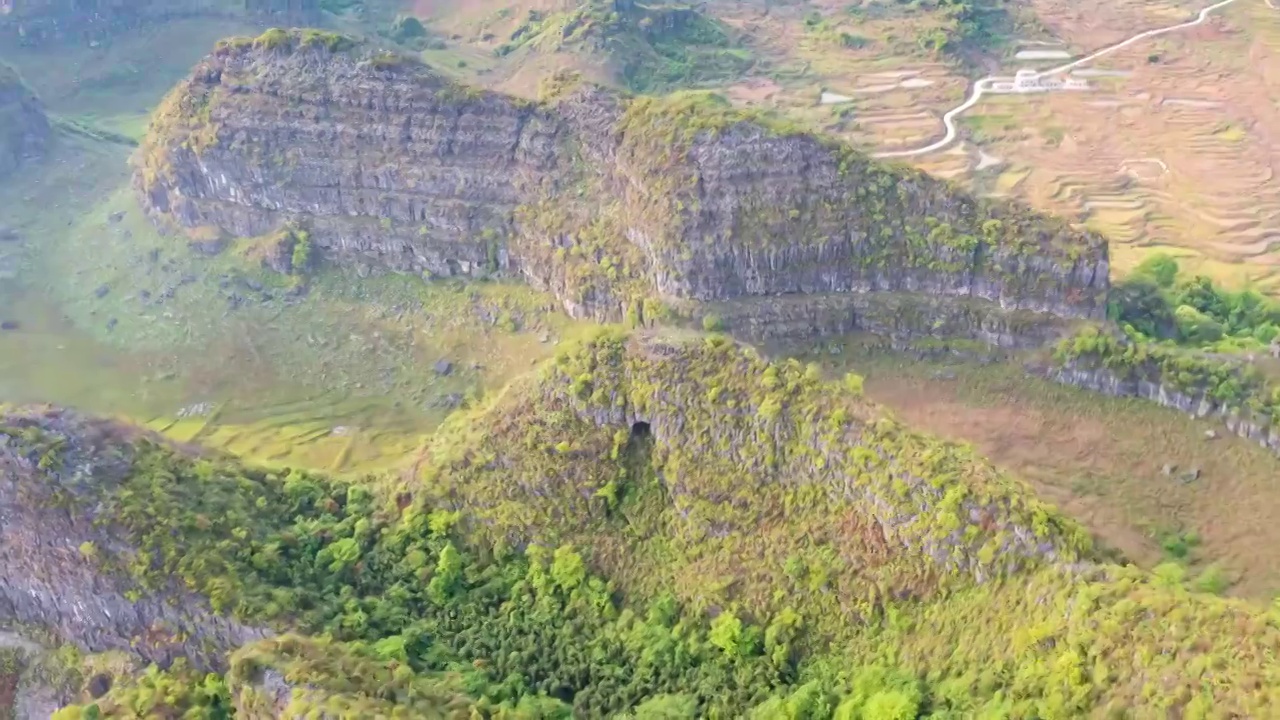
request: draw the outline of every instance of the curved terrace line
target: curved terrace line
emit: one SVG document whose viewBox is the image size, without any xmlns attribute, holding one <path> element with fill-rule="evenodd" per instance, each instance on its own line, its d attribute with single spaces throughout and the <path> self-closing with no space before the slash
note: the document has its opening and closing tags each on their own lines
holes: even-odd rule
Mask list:
<svg viewBox="0 0 1280 720">
<path fill-rule="evenodd" d="M 944 114 L 942 119 L 946 132 L 943 138 L 929 145 L 914 149 L 882 152 L 873 154 L 874 158 L 897 158 L 917 156 L 930 153 L 943 148 L 952 143 L 958 135 L 958 129 L 954 119 L 975 105 L 996 81 L 1008 81 L 1012 78 L 997 76 L 988 76 L 975 81 L 969 97 L 961 104 Z M 1032 75 L 1036 79 L 1062 74 L 1111 53 L 1145 39 L 1200 25 L 1216 10 L 1231 4 L 1238 0 L 1223 0 L 1201 10 L 1194 20 L 1166 27 L 1145 31 L 1079 59 Z M 1264 0 L 1271 9 L 1280 9 L 1270 0 Z"/>
</svg>

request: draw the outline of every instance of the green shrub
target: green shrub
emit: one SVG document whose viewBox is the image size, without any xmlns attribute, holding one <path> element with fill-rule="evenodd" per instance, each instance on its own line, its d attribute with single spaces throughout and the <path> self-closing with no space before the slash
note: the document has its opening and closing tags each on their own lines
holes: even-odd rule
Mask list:
<svg viewBox="0 0 1280 720">
<path fill-rule="evenodd" d="M 861 716 L 864 720 L 915 720 L 919 713 L 919 704 L 917 699 L 913 698 L 902 692 L 889 690 L 879 692 L 868 699 L 862 711 Z"/>
<path fill-rule="evenodd" d="M 726 328 L 726 324 L 721 316 L 714 314 L 708 314 L 703 316 L 701 323 L 704 331 L 709 332 L 723 332 Z"/>
<path fill-rule="evenodd" d="M 1224 570 L 1218 564 L 1212 564 L 1205 568 L 1192 583 L 1192 588 L 1197 591 L 1217 595 L 1223 594 L 1231 585 L 1231 581 Z"/>
<path fill-rule="evenodd" d="M 1190 344 L 1203 345 L 1215 342 L 1223 337 L 1224 329 L 1220 322 L 1189 305 L 1181 305 L 1174 311 L 1174 318 L 1179 340 Z"/>
<path fill-rule="evenodd" d="M 308 272 L 313 261 L 313 250 L 309 234 L 305 231 L 295 231 L 294 236 L 294 243 L 291 255 L 291 272 L 295 275 L 303 275 Z"/>
<path fill-rule="evenodd" d="M 854 49 L 859 49 L 865 47 L 870 44 L 870 40 L 864 37 L 845 32 L 841 32 L 840 37 L 840 42 L 843 47 Z"/>
<path fill-rule="evenodd" d="M 286 30 L 279 28 L 270 28 L 262 33 L 254 42 L 255 48 L 270 50 L 276 50 L 289 47 L 291 40 L 291 36 Z"/>
<path fill-rule="evenodd" d="M 410 16 L 401 16 L 396 19 L 392 25 L 390 31 L 390 37 L 396 41 L 403 42 L 427 37 L 428 33 L 424 25 L 416 17 Z"/>
<path fill-rule="evenodd" d="M 865 379 L 860 375 L 850 372 L 844 376 L 844 388 L 857 397 L 861 397 L 864 393 Z"/>
<path fill-rule="evenodd" d="M 1167 254 L 1157 253 L 1147 258 L 1134 269 L 1133 274 L 1139 276 L 1150 277 L 1160 288 L 1172 288 L 1180 272 L 1179 266 L 1176 260 Z"/>
<path fill-rule="evenodd" d="M 695 720 L 698 716 L 698 705 L 696 699 L 692 695 L 662 695 L 652 698 L 637 706 L 630 717 L 634 720 Z"/>
</svg>

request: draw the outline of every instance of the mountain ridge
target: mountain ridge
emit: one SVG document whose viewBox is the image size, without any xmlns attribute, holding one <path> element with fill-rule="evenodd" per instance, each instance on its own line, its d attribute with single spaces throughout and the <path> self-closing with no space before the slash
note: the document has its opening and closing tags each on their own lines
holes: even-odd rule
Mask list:
<svg viewBox="0 0 1280 720">
<path fill-rule="evenodd" d="M 917 171 L 877 163 L 846 147 L 761 115 L 732 110 L 708 95 L 685 94 L 666 99 L 622 96 L 588 84 L 537 104 L 458 85 L 411 59 L 318 31 L 270 31 L 259 38 L 226 40 L 162 105 L 138 157 L 135 184 L 149 213 L 163 228 L 205 228 L 242 237 L 265 235 L 292 224 L 305 230 L 315 248 L 334 262 L 368 263 L 439 277 L 515 274 L 556 295 L 571 316 L 614 322 L 670 310 L 696 317 L 707 313 L 706 304 L 780 295 L 814 299 L 900 293 L 972 298 L 997 315 L 1015 311 L 1038 313 L 1045 325 L 1102 316 L 1108 284 L 1107 250 L 1101 238 L 1010 203 L 982 201 Z M 830 323 L 817 302 L 798 310 L 804 333 Z M 857 328 L 857 314 L 846 303 L 835 312 L 844 331 Z M 922 304 L 921 333 L 934 318 Z"/>
</svg>

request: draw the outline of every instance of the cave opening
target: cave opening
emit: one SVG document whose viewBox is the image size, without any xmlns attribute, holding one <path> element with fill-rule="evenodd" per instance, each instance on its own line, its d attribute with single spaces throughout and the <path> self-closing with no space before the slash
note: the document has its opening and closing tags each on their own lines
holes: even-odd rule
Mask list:
<svg viewBox="0 0 1280 720">
<path fill-rule="evenodd" d="M 646 421 L 637 421 L 632 423 L 625 443 L 617 457 L 620 472 L 616 481 L 610 484 L 610 496 L 606 501 L 607 508 L 606 513 L 610 515 L 620 506 L 630 505 L 641 500 L 648 493 L 657 488 L 658 484 L 654 463 L 654 437 L 650 423 Z"/>
</svg>

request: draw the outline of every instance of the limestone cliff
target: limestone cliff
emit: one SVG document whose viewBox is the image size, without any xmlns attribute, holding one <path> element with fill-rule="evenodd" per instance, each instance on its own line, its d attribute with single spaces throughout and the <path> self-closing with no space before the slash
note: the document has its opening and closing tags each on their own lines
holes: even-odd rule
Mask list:
<svg viewBox="0 0 1280 720">
<path fill-rule="evenodd" d="M 544 103 L 532 103 L 456 85 L 424 65 L 321 33 L 272 31 L 259 38 L 225 41 L 166 100 L 139 155 L 136 183 L 149 213 L 164 226 L 216 226 L 237 235 L 256 236 L 290 223 L 306 226 L 317 246 L 336 262 L 372 262 L 396 269 L 444 276 L 513 272 L 556 294 L 573 315 L 616 320 L 629 314 L 639 320 L 658 303 L 699 314 L 711 303 L 734 303 L 783 295 L 802 299 L 781 325 L 805 332 L 824 327 L 859 328 L 859 310 L 842 299 L 873 294 L 972 298 L 992 313 L 1029 310 L 1046 322 L 1099 316 L 1108 286 L 1106 245 L 1100 238 L 1014 205 L 981 201 L 924 174 L 871 161 L 856 151 L 765 117 L 743 114 L 703 95 L 634 99 L 583 86 Z M 917 330 L 926 331 L 938 319 L 926 311 Z M 778 324 L 764 322 L 755 334 L 766 335 Z"/>
<path fill-rule="evenodd" d="M 40 102 L 22 82 L 15 72 L 7 66 L 0 64 L 0 179 L 10 174 L 26 161 L 38 158 L 44 154 L 50 135 L 50 125 Z"/>
<path fill-rule="evenodd" d="M 116 529 L 99 521 L 98 515 L 111 512 L 97 503 L 132 471 L 136 443 L 146 441 L 141 432 L 116 423 L 86 418 L 70 412 L 31 410 L 0 414 L 0 622 L 38 627 L 89 652 L 123 650 L 164 666 L 177 657 L 186 657 L 200 668 L 217 668 L 225 662 L 225 652 L 265 633 L 216 615 L 206 601 L 175 584 L 144 590 L 125 571 L 113 572 L 104 568 L 111 560 L 147 564 L 149 550 L 132 544 Z"/>
</svg>

